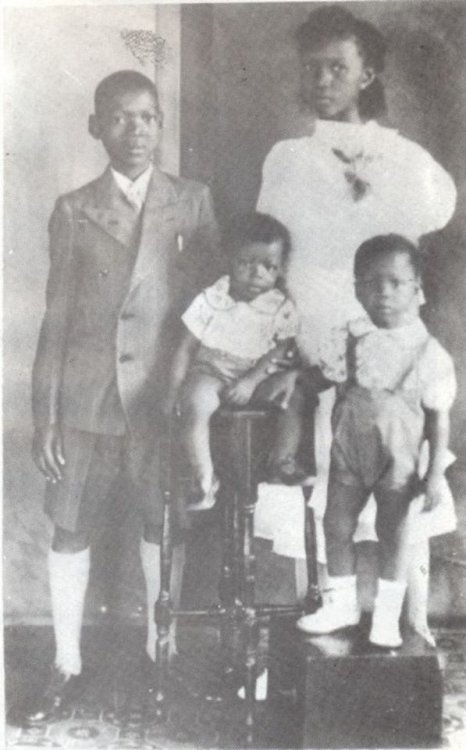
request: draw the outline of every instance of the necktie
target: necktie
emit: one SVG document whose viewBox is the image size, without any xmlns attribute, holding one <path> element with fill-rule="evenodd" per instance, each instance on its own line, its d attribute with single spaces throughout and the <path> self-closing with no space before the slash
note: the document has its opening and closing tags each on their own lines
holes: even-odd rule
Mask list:
<svg viewBox="0 0 466 750">
<path fill-rule="evenodd" d="M 141 211 L 143 205 L 143 201 L 139 192 L 137 188 L 133 184 L 127 189 L 126 197 L 130 204 L 134 207 L 137 212 Z"/>
</svg>

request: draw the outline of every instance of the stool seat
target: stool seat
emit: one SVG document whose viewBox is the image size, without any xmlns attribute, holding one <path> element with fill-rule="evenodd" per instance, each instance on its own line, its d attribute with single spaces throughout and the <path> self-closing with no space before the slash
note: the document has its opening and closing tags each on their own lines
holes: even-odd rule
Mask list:
<svg viewBox="0 0 466 750">
<path fill-rule="evenodd" d="M 215 415 L 214 419 L 250 420 L 254 420 L 268 418 L 274 413 L 275 409 L 272 407 L 237 407 L 231 406 L 228 407 L 222 406 Z"/>
</svg>

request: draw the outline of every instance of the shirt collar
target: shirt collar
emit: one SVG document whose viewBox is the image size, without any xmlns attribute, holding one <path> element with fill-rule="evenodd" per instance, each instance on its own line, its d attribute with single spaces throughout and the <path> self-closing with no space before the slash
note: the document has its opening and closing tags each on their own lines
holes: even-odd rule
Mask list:
<svg viewBox="0 0 466 750">
<path fill-rule="evenodd" d="M 399 327 L 390 329 L 384 328 L 379 328 L 372 322 L 368 316 L 363 316 L 350 322 L 348 326 L 349 333 L 357 338 L 376 332 L 379 336 L 389 337 L 397 341 L 401 344 L 409 346 L 415 346 L 426 341 L 429 335 L 427 329 L 421 319 L 417 317 L 412 321 L 405 324 Z"/>
<path fill-rule="evenodd" d="M 271 315 L 275 315 L 282 304 L 284 300 L 284 294 L 276 287 L 259 295 L 254 299 L 249 302 L 238 301 L 232 298 L 229 293 L 230 285 L 230 277 L 226 275 L 219 279 L 214 285 L 205 290 L 205 295 L 208 302 L 214 309 L 221 310 L 227 310 L 232 308 L 238 304 L 246 304 L 262 313 Z"/>
<path fill-rule="evenodd" d="M 146 170 L 134 180 L 132 180 L 125 175 L 119 172 L 112 167 L 111 170 L 113 177 L 118 186 L 125 196 L 130 202 L 135 203 L 141 208 L 146 199 L 149 184 L 153 171 L 153 166 L 151 163 Z"/>
</svg>

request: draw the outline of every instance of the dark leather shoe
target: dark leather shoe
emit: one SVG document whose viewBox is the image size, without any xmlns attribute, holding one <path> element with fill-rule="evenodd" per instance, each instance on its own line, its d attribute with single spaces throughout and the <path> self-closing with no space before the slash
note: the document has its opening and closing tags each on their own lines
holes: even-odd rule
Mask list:
<svg viewBox="0 0 466 750">
<path fill-rule="evenodd" d="M 37 724 L 49 721 L 57 717 L 62 709 L 67 705 L 75 694 L 79 685 L 81 676 L 67 676 L 54 666 L 51 671 L 50 679 L 45 689 L 37 698 L 32 706 L 31 710 L 26 713 L 24 717 L 25 723 L 30 724 Z"/>
</svg>

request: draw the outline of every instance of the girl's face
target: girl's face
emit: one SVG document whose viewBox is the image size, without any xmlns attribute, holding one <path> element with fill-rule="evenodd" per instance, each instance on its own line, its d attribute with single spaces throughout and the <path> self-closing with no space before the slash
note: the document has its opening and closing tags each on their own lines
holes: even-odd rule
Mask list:
<svg viewBox="0 0 466 750">
<path fill-rule="evenodd" d="M 376 257 L 356 280 L 356 294 L 357 298 L 368 314 L 374 324 L 380 328 L 395 328 L 405 324 L 417 316 L 419 307 L 419 298 L 420 280 L 411 263 L 409 256 L 404 252 L 398 252 L 396 250 L 384 256 Z"/>
<path fill-rule="evenodd" d="M 251 242 L 241 247 L 236 253 L 232 261 L 231 274 L 230 294 L 235 299 L 246 301 L 251 301 L 259 295 L 274 288 L 283 268 L 283 246 L 281 240 L 270 243 L 260 242 Z"/>
<path fill-rule="evenodd" d="M 300 56 L 301 68 L 301 95 L 304 102 L 313 109 L 319 118 L 349 122 L 360 122 L 358 104 L 360 92 L 371 83 L 374 77 L 373 70 L 366 65 L 354 38 L 330 40 L 317 47 L 302 52 Z"/>
</svg>

